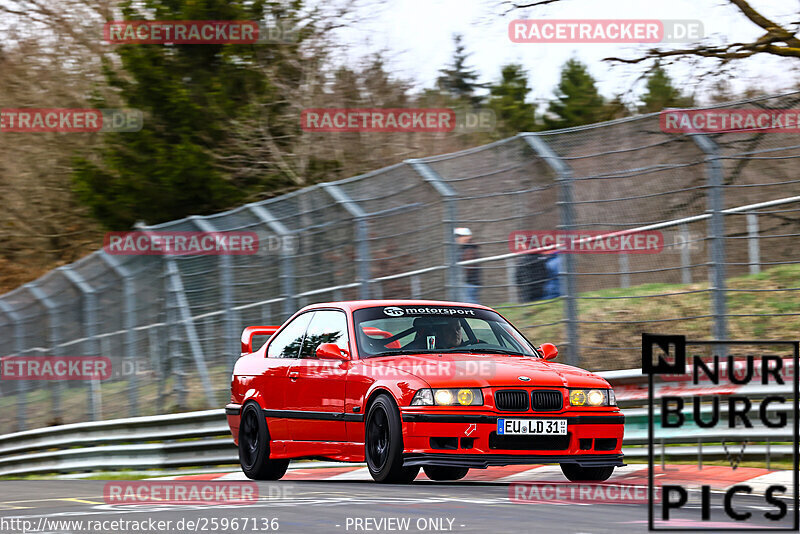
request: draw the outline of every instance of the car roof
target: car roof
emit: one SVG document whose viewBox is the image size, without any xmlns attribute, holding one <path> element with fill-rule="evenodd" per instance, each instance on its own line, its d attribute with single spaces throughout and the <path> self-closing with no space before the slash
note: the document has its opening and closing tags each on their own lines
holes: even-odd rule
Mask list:
<svg viewBox="0 0 800 534">
<path fill-rule="evenodd" d="M 305 306 L 301 311 L 329 307 L 341 308 L 349 311 L 353 311 L 364 308 L 387 306 L 453 306 L 468 307 L 489 310 L 493 310 L 486 306 L 471 303 L 448 301 L 426 300 L 383 299 L 385 300 L 362 300 L 340 301 L 317 303 Z"/>
</svg>

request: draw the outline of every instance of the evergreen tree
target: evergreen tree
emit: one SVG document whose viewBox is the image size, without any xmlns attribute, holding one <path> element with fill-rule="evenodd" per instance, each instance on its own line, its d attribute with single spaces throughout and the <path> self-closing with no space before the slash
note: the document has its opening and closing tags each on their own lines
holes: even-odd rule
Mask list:
<svg viewBox="0 0 800 534">
<path fill-rule="evenodd" d="M 605 116 L 603 120 L 612 120 L 627 117 L 632 114 L 631 110 L 623 99 L 623 95 L 619 94 L 605 104 Z"/>
<path fill-rule="evenodd" d="M 586 66 L 576 59 L 569 59 L 562 68 L 559 85 L 557 86 L 556 99 L 549 104 L 544 120 L 547 129 L 553 129 L 577 126 L 599 122 L 606 118 L 606 111 L 603 98 L 598 92 L 594 78 L 590 75 Z"/>
<path fill-rule="evenodd" d="M 125 106 L 144 112 L 143 129 L 136 133 L 105 134 L 105 148 L 95 157 L 74 159 L 73 176 L 77 196 L 100 222 L 111 229 L 126 229 L 139 219 L 151 224 L 195 214 L 210 213 L 232 205 L 244 197 L 215 166 L 213 152 L 226 138 L 228 121 L 246 114 L 253 95 L 268 95 L 272 90 L 270 83 L 258 68 L 259 54 L 267 54 L 273 62 L 280 45 L 208 44 L 193 45 L 125 44 L 116 49 L 123 72 L 118 72 L 113 65 L 105 65 L 107 81 L 117 90 Z M 265 10 L 263 2 L 243 0 L 123 0 L 122 9 L 125 20 L 153 19 L 158 20 L 264 20 Z"/>
<path fill-rule="evenodd" d="M 458 33 L 454 37 L 455 50 L 451 65 L 440 70 L 441 75 L 437 78 L 437 86 L 439 90 L 458 100 L 470 103 L 473 107 L 481 104 L 483 97 L 474 93 L 484 85 L 477 83 L 479 76 L 475 71 L 467 68 L 466 64 L 470 54 L 466 53 L 466 49 L 462 42 L 464 37 Z"/>
<path fill-rule="evenodd" d="M 527 76 L 522 66 L 517 64 L 509 64 L 501 68 L 501 79 L 495 84 L 491 85 L 489 89 L 490 93 L 488 105 L 494 112 L 497 120 L 497 128 L 502 136 L 508 136 L 527 131 L 535 131 L 537 127 L 535 117 L 536 105 L 524 102 L 531 90 L 528 86 Z"/>
<path fill-rule="evenodd" d="M 656 66 L 647 78 L 646 91 L 642 98 L 643 104 L 640 108 L 640 112 L 647 113 L 660 111 L 666 108 L 675 107 L 691 107 L 693 104 L 692 99 L 684 97 L 679 90 L 673 84 L 672 80 L 666 72 L 660 65 Z"/>
</svg>

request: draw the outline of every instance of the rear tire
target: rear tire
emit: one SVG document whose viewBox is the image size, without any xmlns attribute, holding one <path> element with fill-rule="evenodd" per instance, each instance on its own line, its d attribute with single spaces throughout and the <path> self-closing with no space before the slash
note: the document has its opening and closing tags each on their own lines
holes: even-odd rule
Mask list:
<svg viewBox="0 0 800 534">
<path fill-rule="evenodd" d="M 368 412 L 365 425 L 365 457 L 370 474 L 376 482 L 406 484 L 412 482 L 419 472 L 419 467 L 403 467 L 403 450 L 402 427 L 399 413 L 393 402 L 385 395 L 380 395 L 375 399 Z"/>
<path fill-rule="evenodd" d="M 424 466 L 423 469 L 428 478 L 435 481 L 452 481 L 459 480 L 465 477 L 469 471 L 469 468 L 456 467 L 450 466 Z"/>
<path fill-rule="evenodd" d="M 577 464 L 569 463 L 560 464 L 563 473 L 567 479 L 573 482 L 590 481 L 605 481 L 613 474 L 614 466 L 598 467 L 582 467 Z"/>
<path fill-rule="evenodd" d="M 247 477 L 254 480 L 279 480 L 285 473 L 289 464 L 289 459 L 269 459 L 269 436 L 265 417 L 260 407 L 252 402 L 245 405 L 241 413 L 238 439 L 239 443 L 239 459 L 242 470 Z"/>
</svg>

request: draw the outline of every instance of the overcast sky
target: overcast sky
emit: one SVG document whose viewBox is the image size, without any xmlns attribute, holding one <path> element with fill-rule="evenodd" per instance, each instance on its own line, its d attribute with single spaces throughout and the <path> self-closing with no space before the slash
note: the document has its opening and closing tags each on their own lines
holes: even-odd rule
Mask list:
<svg viewBox="0 0 800 534">
<path fill-rule="evenodd" d="M 499 0 L 389 0 L 383 3 L 369 2 L 360 15 L 368 18 L 342 32 L 341 38 L 354 46 L 350 58 L 385 48 L 391 61 L 392 70 L 402 77 L 412 80 L 419 88 L 433 86 L 439 70 L 450 61 L 453 52 L 452 35 L 460 32 L 471 55 L 470 64 L 481 76 L 482 82 L 495 81 L 499 76 L 500 66 L 510 62 L 521 63 L 529 73 L 532 99 L 541 102 L 550 99 L 558 80 L 561 65 L 573 56 L 588 64 L 591 72 L 598 81 L 600 90 L 606 96 L 632 91 L 639 95 L 642 85 L 636 81 L 645 67 L 601 62 L 602 58 L 609 56 L 635 57 L 649 45 L 593 44 L 519 44 L 510 42 L 507 35 L 508 23 L 516 18 L 591 19 L 698 19 L 703 22 L 706 38 L 714 42 L 746 41 L 761 35 L 760 29 L 725 0 L 563 0 L 557 3 L 503 15 Z M 773 93 L 791 89 L 798 84 L 800 59 L 767 57 L 763 55 L 737 63 L 735 74 L 736 89 L 754 85 Z M 751 4 L 765 15 L 782 24 L 800 21 L 800 0 L 751 0 Z M 695 66 L 686 60 L 667 69 L 685 90 L 691 90 L 697 83 L 697 75 L 715 69 L 716 61 L 704 60 Z"/>
</svg>

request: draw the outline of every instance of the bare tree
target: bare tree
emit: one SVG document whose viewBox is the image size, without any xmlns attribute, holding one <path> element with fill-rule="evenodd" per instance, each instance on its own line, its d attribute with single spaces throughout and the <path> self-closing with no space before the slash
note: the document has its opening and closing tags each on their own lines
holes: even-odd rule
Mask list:
<svg viewBox="0 0 800 534">
<path fill-rule="evenodd" d="M 761 29 L 764 33 L 753 41 L 734 41 L 718 44 L 699 43 L 685 48 L 671 49 L 651 48 L 638 57 L 630 58 L 609 57 L 605 60 L 633 64 L 654 59 L 685 57 L 698 57 L 719 59 L 724 63 L 753 56 L 759 54 L 766 54 L 775 56 L 800 58 L 800 40 L 797 36 L 797 28 L 792 29 L 769 18 L 750 5 L 747 0 L 727 0 L 729 4 L 735 6 L 741 14 Z M 503 2 L 506 12 L 522 9 L 533 8 L 568 0 L 537 0 L 537 1 L 521 3 L 515 2 Z M 791 24 L 796 26 L 798 21 Z"/>
<path fill-rule="evenodd" d="M 0 292 L 37 277 L 55 266 L 73 261 L 94 249 L 101 240 L 101 230 L 75 201 L 72 192 L 70 159 L 76 150 L 99 145 L 102 133 L 22 133 L 0 132 L 0 195 L 3 205 L 0 215 Z M 7 0 L 0 3 L 0 43 L 0 104 L 4 108 L 31 108 L 88 107 L 91 96 L 105 96 L 113 101 L 113 95 L 106 92 L 101 65 L 112 51 L 102 40 L 102 24 L 111 18 L 112 0 Z"/>
</svg>

